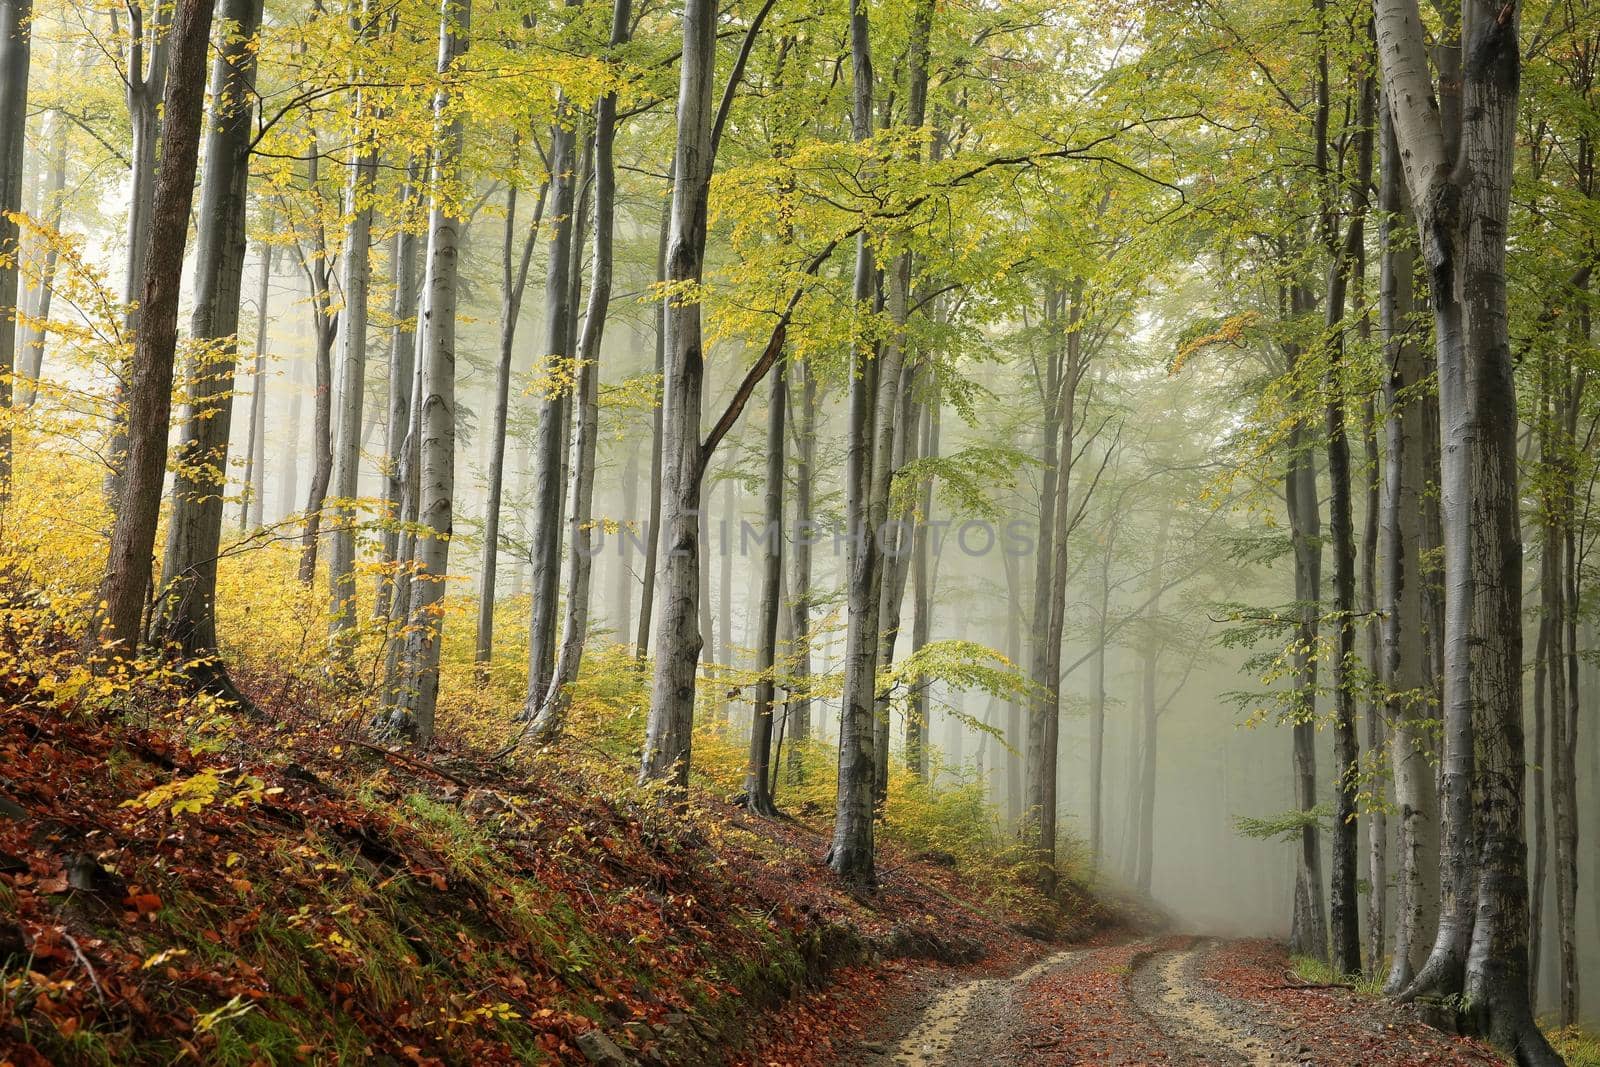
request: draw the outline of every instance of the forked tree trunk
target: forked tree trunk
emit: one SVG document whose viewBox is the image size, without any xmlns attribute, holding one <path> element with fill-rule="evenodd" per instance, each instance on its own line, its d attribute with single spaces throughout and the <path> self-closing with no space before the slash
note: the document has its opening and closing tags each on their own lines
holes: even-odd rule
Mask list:
<svg viewBox="0 0 1600 1067">
<path fill-rule="evenodd" d="M 226 39 L 213 68 L 213 114 L 207 138 L 197 241 L 192 337 L 218 345 L 198 366 L 179 445 L 163 572 L 160 634 L 191 667 L 193 682 L 225 699 L 246 704 L 215 657 L 217 642 L 215 607 L 217 562 L 220 557 L 243 273 L 246 251 L 246 194 L 251 133 L 249 101 L 254 97 L 257 37 L 262 16 L 262 0 L 224 0 L 220 13 Z"/>
<path fill-rule="evenodd" d="M 194 189 L 206 79 L 206 63 L 213 12 L 211 0 L 179 0 L 174 9 L 173 46 L 162 109 L 162 156 L 155 182 L 154 198 L 127 402 L 128 447 L 107 564 L 99 594 L 105 610 L 99 633 L 101 644 L 116 653 L 129 656 L 137 645 L 146 593 L 151 579 L 151 561 L 166 461 L 182 267 Z"/>
<path fill-rule="evenodd" d="M 125 306 L 124 329 L 127 336 L 136 336 L 145 276 L 145 265 L 152 236 L 154 191 L 157 180 L 157 140 L 164 135 L 161 104 L 170 64 L 173 11 L 167 4 L 158 4 L 148 12 L 140 0 L 128 4 L 128 46 L 124 68 L 125 101 L 130 121 L 130 180 L 123 296 Z M 115 382 L 113 424 L 107 449 L 108 471 L 104 490 L 113 510 L 120 500 L 129 443 L 132 377 L 138 370 L 125 365 L 114 367 Z"/>
<path fill-rule="evenodd" d="M 532 565 L 532 597 L 530 609 L 528 690 L 523 716 L 533 716 L 548 683 L 552 667 L 557 612 L 556 593 L 560 564 L 563 425 L 565 421 L 566 392 L 551 383 L 539 399 L 533 456 L 533 497 L 530 530 Z M 577 195 L 577 143 L 571 106 L 563 95 L 557 102 L 557 119 L 551 131 L 549 212 L 554 223 L 548 248 L 545 305 L 545 339 L 540 356 L 553 362 L 555 371 L 570 357 L 571 277 Z"/>
<path fill-rule="evenodd" d="M 1375 0 L 1381 66 L 1431 282 L 1440 387 L 1443 505 L 1447 604 L 1444 678 L 1446 834 L 1443 852 L 1445 913 L 1435 951 L 1407 994 L 1451 988 L 1464 967 L 1463 991 L 1479 1029 L 1525 1064 L 1561 1063 L 1536 1025 L 1529 998 L 1524 741 L 1522 719 L 1521 553 L 1515 440 L 1517 419 L 1507 321 L 1505 254 L 1519 78 L 1518 8 L 1484 0 L 1463 3 L 1464 55 L 1459 160 L 1446 151 L 1447 136 L 1433 97 L 1422 22 L 1414 0 Z M 1468 952 L 1460 952 L 1465 931 L 1471 931 Z"/>
<path fill-rule="evenodd" d="M 586 645 L 595 537 L 591 522 L 599 424 L 599 379 L 603 334 L 612 290 L 615 205 L 614 149 L 617 99 L 615 92 L 603 96 L 596 106 L 594 142 L 595 209 L 594 216 L 595 243 L 589 301 L 577 350 L 575 421 L 569 464 L 572 541 L 563 582 L 567 595 L 561 647 L 532 726 L 536 741 L 548 743 L 561 732 Z M 627 42 L 631 18 L 631 0 L 614 0 L 610 45 L 613 52 Z"/>
</svg>

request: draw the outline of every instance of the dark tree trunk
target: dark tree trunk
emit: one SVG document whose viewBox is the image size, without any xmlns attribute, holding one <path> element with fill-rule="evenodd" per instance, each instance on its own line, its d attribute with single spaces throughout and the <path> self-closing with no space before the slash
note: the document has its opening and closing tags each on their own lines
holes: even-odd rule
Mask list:
<svg viewBox="0 0 1600 1067">
<path fill-rule="evenodd" d="M 257 36 L 262 16 L 262 0 L 223 0 L 219 16 L 226 24 L 227 42 L 214 64 L 212 98 L 215 102 L 207 139 L 196 247 L 195 294 L 191 333 L 195 340 L 220 342 L 217 359 L 202 363 L 190 397 L 179 444 L 162 586 L 160 634 L 185 661 L 206 661 L 193 667 L 194 682 L 228 700 L 243 702 L 215 654 L 217 650 L 215 607 L 217 562 L 220 556 L 243 271 L 246 252 L 246 192 L 250 146 L 250 101 L 254 96 Z"/>
<path fill-rule="evenodd" d="M 828 862 L 834 871 L 849 882 L 863 886 L 875 882 L 874 808 L 875 742 L 874 700 L 877 662 L 881 566 L 876 531 L 883 522 L 883 511 L 875 511 L 875 417 L 879 398 L 873 384 L 888 376 L 873 358 L 872 344 L 862 337 L 851 338 L 846 477 L 846 522 L 847 526 L 846 585 L 847 626 L 840 724 L 836 815 Z M 857 143 L 869 140 L 873 131 L 873 72 L 866 0 L 851 0 L 849 9 L 852 68 L 852 134 Z M 875 259 L 864 232 L 857 236 L 853 291 L 855 314 L 865 314 L 873 306 Z"/>
<path fill-rule="evenodd" d="M 194 189 L 206 79 L 206 63 L 213 12 L 211 0 L 178 0 L 174 13 L 173 40 L 162 112 L 162 156 L 155 183 L 154 199 L 127 403 L 128 448 L 107 565 L 99 593 L 105 611 L 99 634 L 104 646 L 125 656 L 138 644 L 143 606 L 151 579 L 153 548 L 166 461 L 182 267 Z"/>
<path fill-rule="evenodd" d="M 745 804 L 752 812 L 769 817 L 777 814 L 772 797 L 771 753 L 777 660 L 777 645 L 783 565 L 782 551 L 783 487 L 785 472 L 785 418 L 788 401 L 786 369 L 781 364 L 774 372 L 768 413 L 762 566 L 757 641 L 757 664 L 758 678 L 753 709 L 751 740 L 744 784 Z"/>
<path fill-rule="evenodd" d="M 10 496 L 12 463 L 12 434 L 10 412 L 12 405 L 12 379 L 16 364 L 17 312 L 20 243 L 17 223 L 10 217 L 21 211 L 31 42 L 32 0 L 0 0 L 0 521 Z"/>
</svg>

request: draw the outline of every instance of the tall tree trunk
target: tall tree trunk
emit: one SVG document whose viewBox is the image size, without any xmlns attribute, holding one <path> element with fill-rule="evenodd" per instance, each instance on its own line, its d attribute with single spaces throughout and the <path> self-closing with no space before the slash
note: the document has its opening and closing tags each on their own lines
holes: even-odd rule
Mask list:
<svg viewBox="0 0 1600 1067">
<path fill-rule="evenodd" d="M 25 132 L 31 47 L 32 0 L 0 0 L 0 520 L 10 496 L 12 463 L 12 379 L 16 364 L 16 341 L 19 283 L 20 243 L 18 227 L 12 216 L 21 211 L 25 146 Z"/>
<path fill-rule="evenodd" d="M 313 398 L 312 465 L 301 543 L 298 577 L 307 587 L 313 583 L 319 547 L 323 505 L 331 483 L 333 458 L 332 435 L 332 355 L 340 319 L 332 293 L 333 281 L 325 225 L 320 214 L 312 220 L 312 250 L 300 252 L 301 264 L 309 285 L 314 341 L 313 363 L 315 379 Z M 320 147 L 313 136 L 307 164 L 307 186 L 315 201 L 319 201 Z"/>
<path fill-rule="evenodd" d="M 638 517 L 639 464 L 637 451 L 629 451 L 622 473 L 622 500 L 617 555 L 613 577 L 614 587 L 612 609 L 608 615 L 616 640 L 625 644 L 633 621 L 633 593 L 636 580 L 632 565 L 632 540 Z"/>
<path fill-rule="evenodd" d="M 1042 607 L 1044 618 L 1035 617 L 1033 661 L 1036 691 L 1028 720 L 1025 776 L 1028 798 L 1024 841 L 1032 852 L 1040 887 L 1049 893 L 1055 888 L 1060 707 L 1061 643 L 1064 635 L 1070 517 L 1070 487 L 1077 416 L 1078 389 L 1086 369 L 1078 326 L 1081 309 L 1082 282 L 1074 280 L 1069 289 L 1058 294 L 1053 324 L 1047 344 L 1058 350 L 1060 361 L 1055 393 L 1046 400 L 1055 407 L 1054 491 L 1049 497 L 1050 546 L 1042 606 L 1036 597 L 1036 610 Z M 1041 503 L 1041 526 L 1045 520 L 1045 506 Z"/>
<path fill-rule="evenodd" d="M 154 192 L 157 181 L 157 140 L 165 135 L 160 107 L 171 61 L 173 9 L 162 3 L 147 12 L 140 0 L 126 6 L 129 18 L 128 45 L 124 67 L 125 99 L 130 121 L 130 185 L 127 224 L 123 299 L 126 309 L 123 328 L 128 336 L 136 336 L 144 286 L 146 258 L 152 237 Z M 130 393 L 136 369 L 122 364 L 115 369 L 115 408 L 107 453 L 109 466 L 104 491 L 113 509 L 120 500 L 132 417 Z"/>
<path fill-rule="evenodd" d="M 44 252 L 44 260 L 39 269 L 38 295 L 31 315 L 34 321 L 23 328 L 18 369 L 21 380 L 16 406 L 26 407 L 34 402 L 42 369 L 46 343 L 46 326 L 50 317 L 54 286 L 59 260 L 59 244 L 52 239 Z M 48 157 L 48 172 L 43 193 L 44 225 L 48 234 L 58 234 L 63 223 L 70 123 L 64 111 L 58 107 L 49 114 Z M 6 75 L 0 74 L 0 84 Z"/>
<path fill-rule="evenodd" d="M 834 871 L 848 881 L 861 886 L 875 882 L 874 809 L 875 734 L 874 705 L 878 646 L 880 559 L 876 533 L 884 517 L 874 493 L 876 477 L 874 417 L 882 408 L 872 384 L 898 380 L 875 362 L 871 343 L 861 335 L 851 338 L 846 477 L 846 522 L 848 527 L 845 661 L 840 727 L 836 818 L 827 860 Z M 856 142 L 867 142 L 873 133 L 873 76 L 866 0 L 849 0 L 852 69 L 852 134 Z M 855 315 L 864 315 L 872 308 L 875 273 L 874 255 L 864 232 L 857 236 L 853 291 Z"/>
<path fill-rule="evenodd" d="M 811 699 L 808 692 L 811 682 L 811 597 L 814 521 L 812 516 L 818 382 L 810 364 L 802 360 L 795 363 L 800 379 L 799 402 L 794 422 L 796 426 L 794 485 L 794 535 L 790 576 L 790 682 L 788 716 L 789 730 L 792 739 L 789 772 L 792 780 L 797 780 L 801 769 L 801 743 L 812 738 Z"/>
<path fill-rule="evenodd" d="M 1377 618 L 1378 527 L 1381 507 L 1380 472 L 1376 408 L 1370 395 L 1363 402 L 1364 499 L 1359 608 L 1368 621 L 1365 627 L 1365 666 L 1369 680 L 1383 678 L 1381 639 Z M 1379 977 L 1387 959 L 1388 929 L 1388 822 L 1386 806 L 1381 802 L 1372 804 L 1367 816 L 1367 841 L 1366 974 Z M 1380 775 L 1386 770 L 1388 757 L 1388 715 L 1374 687 L 1369 684 L 1363 697 L 1367 749 Z M 1364 344 L 1370 342 L 1367 308 L 1360 308 L 1360 335 Z M 1364 305 L 1365 296 L 1357 298 Z"/>
<path fill-rule="evenodd" d="M 649 511 L 645 523 L 645 549 L 640 608 L 635 636 L 635 648 L 638 661 L 642 665 L 648 653 L 652 622 L 660 548 L 664 532 L 662 528 L 662 484 L 664 439 L 662 382 L 664 377 L 668 307 L 669 301 L 661 300 L 657 305 L 655 320 L 654 368 L 657 379 L 652 417 L 652 431 Z M 672 210 L 670 199 L 661 214 L 655 276 L 660 281 L 666 281 L 666 259 Z"/>
<path fill-rule="evenodd" d="M 243 271 L 246 253 L 246 195 L 251 131 L 249 102 L 255 96 L 256 46 L 262 15 L 262 0 L 222 0 L 220 15 L 227 38 L 212 71 L 213 116 L 208 128 L 196 246 L 195 297 L 190 333 L 195 340 L 219 343 L 215 360 L 196 360 L 199 375 L 193 386 L 180 439 L 162 582 L 161 634 L 191 666 L 193 682 L 225 699 L 246 704 L 215 657 L 217 646 L 215 607 L 217 562 L 221 547 Z"/>
<path fill-rule="evenodd" d="M 523 716 L 535 715 L 549 681 L 553 663 L 561 543 L 562 445 L 566 402 L 565 389 L 556 384 L 564 377 L 562 365 L 570 359 L 572 250 L 576 222 L 577 190 L 577 143 L 570 103 L 562 96 L 557 101 L 557 119 L 551 131 L 549 212 L 555 222 L 548 248 L 545 305 L 545 341 L 541 356 L 550 361 L 554 375 L 538 402 L 538 420 L 533 451 L 534 488 L 530 529 L 532 560 L 532 597 L 530 610 L 528 690 Z"/>
<path fill-rule="evenodd" d="M 1135 886 L 1143 892 L 1149 894 L 1153 872 L 1154 844 L 1154 811 L 1157 787 L 1158 727 L 1159 706 L 1157 692 L 1161 643 L 1158 632 L 1161 591 L 1164 585 L 1166 557 L 1172 513 L 1164 510 L 1159 521 L 1152 553 L 1150 597 L 1145 612 L 1147 634 L 1142 649 L 1141 697 L 1143 745 L 1141 749 L 1138 800 L 1137 852 L 1135 866 Z"/>
<path fill-rule="evenodd" d="M 1392 725 L 1391 754 L 1396 813 L 1396 929 L 1386 993 L 1397 994 L 1412 981 L 1433 935 L 1438 905 L 1438 808 L 1433 769 L 1433 694 L 1424 631 L 1431 627 L 1423 596 L 1421 512 L 1426 479 L 1429 428 L 1420 391 L 1424 376 L 1423 360 L 1412 331 L 1414 252 L 1403 226 L 1406 208 L 1403 177 L 1387 101 L 1379 114 L 1382 136 L 1379 321 L 1384 349 L 1385 374 L 1383 381 L 1385 462 L 1380 521 L 1380 554 L 1383 566 L 1381 632 L 1386 713 Z"/>
<path fill-rule="evenodd" d="M 1321 577 L 1321 522 L 1315 465 L 1307 427 L 1297 423 L 1289 432 L 1285 492 L 1294 558 L 1294 582 L 1297 621 L 1295 634 L 1292 744 L 1296 807 L 1303 813 L 1311 813 L 1320 804 L 1317 787 L 1315 708 L 1318 657 L 1314 653 L 1317 644 Z M 1320 831 L 1308 815 L 1300 833 L 1290 945 L 1293 953 L 1328 960 L 1326 917 L 1321 869 Z M 1290 303 L 1293 314 L 1307 312 L 1312 301 L 1299 286 L 1291 286 Z M 1299 355 L 1290 349 L 1289 374 L 1294 375 Z"/>
<path fill-rule="evenodd" d="M 532 728 L 538 742 L 552 741 L 562 728 L 586 645 L 593 558 L 596 552 L 592 518 L 592 505 L 599 427 L 599 383 L 602 342 L 613 282 L 613 243 L 615 208 L 615 169 L 613 160 L 617 103 L 615 92 L 604 95 L 596 106 L 594 133 L 594 252 L 589 301 L 577 350 L 575 430 L 571 444 L 570 485 L 572 544 L 568 555 L 564 585 L 568 593 L 561 647 Z M 631 0 L 614 0 L 610 45 L 613 52 L 627 42 L 631 17 Z"/>
<path fill-rule="evenodd" d="M 919 518 L 912 535 L 913 608 L 914 614 L 911 651 L 913 657 L 929 643 L 933 611 L 929 542 L 934 502 L 932 478 L 922 486 Z M 929 777 L 929 705 L 927 690 L 930 680 L 923 675 L 915 679 L 915 690 L 907 713 L 905 746 L 907 766 L 925 783 Z M 921 456 L 932 459 L 938 457 L 941 402 L 937 395 L 927 401 L 922 421 Z M 1008 634 L 1019 629 L 1016 613 L 1007 613 Z M 1014 559 L 1008 558 L 1005 562 L 1014 569 Z M 1008 646 L 1008 656 L 1015 651 Z"/>
<path fill-rule="evenodd" d="M 455 435 L 455 353 L 460 221 L 445 182 L 460 158 L 463 142 L 463 122 L 452 106 L 449 81 L 434 93 L 435 149 L 425 282 L 426 298 L 419 349 L 420 388 L 416 396 L 419 458 L 418 522 L 429 531 L 417 538 L 405 654 L 407 680 L 390 727 L 426 744 L 432 740 L 438 691 L 443 622 L 441 607 L 448 568 L 449 541 L 453 525 Z M 468 0 L 441 0 L 437 73 L 446 79 L 469 46 L 470 8 Z"/>
<path fill-rule="evenodd" d="M 360 87 L 363 76 L 358 63 L 352 110 L 351 144 L 355 153 L 348 166 L 346 209 L 349 215 L 343 250 L 343 344 L 338 373 L 338 401 L 337 438 L 332 447 L 331 491 L 335 501 L 330 517 L 329 562 L 329 628 L 335 651 L 349 652 L 349 635 L 356 623 L 356 555 L 354 499 L 358 489 L 362 423 L 365 401 L 374 188 L 379 154 L 372 126 L 376 115 L 369 97 Z M 377 27 L 371 0 L 362 0 L 354 21 L 356 50 L 366 48 Z"/>
<path fill-rule="evenodd" d="M 242 535 L 254 528 L 258 529 L 263 525 L 264 469 L 264 441 L 266 398 L 266 368 L 268 321 L 267 313 L 273 262 L 272 245 L 263 242 L 260 247 L 260 263 L 255 303 L 256 325 L 251 376 L 252 384 L 245 455 L 244 488 L 239 505 L 238 531 Z"/>
<path fill-rule="evenodd" d="M 1359 918 L 1357 806 L 1361 788 L 1359 745 L 1356 732 L 1355 639 L 1356 584 L 1351 465 L 1343 368 L 1345 351 L 1344 324 L 1350 275 L 1363 264 L 1364 224 L 1372 166 L 1373 85 L 1370 79 L 1362 78 L 1357 123 L 1357 161 L 1348 222 L 1342 243 L 1338 235 L 1338 208 L 1332 200 L 1334 176 L 1329 165 L 1326 122 L 1328 54 L 1325 46 L 1321 54 L 1319 164 L 1324 177 L 1323 238 L 1329 257 L 1325 304 L 1327 454 L 1330 489 L 1329 527 L 1333 542 L 1335 641 L 1332 669 L 1335 710 L 1336 803 L 1332 830 L 1330 916 L 1333 967 L 1341 975 L 1359 974 L 1362 966 Z"/>
<path fill-rule="evenodd" d="M 213 11 L 211 0 L 179 0 L 174 9 L 173 40 L 162 110 L 162 156 L 155 182 L 154 199 L 127 403 L 128 448 L 106 569 L 99 591 L 104 613 L 99 635 L 103 646 L 127 656 L 137 646 L 145 597 L 151 579 L 152 555 L 166 460 L 182 266 L 194 189 L 206 79 L 206 62 Z"/>
<path fill-rule="evenodd" d="M 1524 745 L 1521 682 L 1521 568 L 1515 440 L 1517 422 L 1507 322 L 1505 252 L 1519 78 L 1518 8 L 1483 0 L 1463 3 L 1464 64 L 1459 159 L 1449 156 L 1439 110 L 1434 110 L 1422 23 L 1414 0 L 1376 0 L 1376 17 L 1382 70 L 1430 276 L 1440 383 L 1443 506 L 1447 600 L 1444 685 L 1446 808 L 1444 917 L 1434 953 L 1408 993 L 1449 987 L 1465 965 L 1463 991 L 1478 1027 L 1524 1064 L 1560 1063 L 1535 1023 L 1529 997 Z M 1459 950 L 1463 928 L 1472 935 L 1464 961 Z"/>
<path fill-rule="evenodd" d="M 405 604 L 395 602 L 402 539 L 400 521 L 405 487 L 402 475 L 411 420 L 416 361 L 417 276 L 416 272 L 417 240 L 410 215 L 420 169 L 414 159 L 408 163 L 406 180 L 400 194 L 402 220 L 392 242 L 393 293 L 392 297 L 385 449 L 383 468 L 384 519 L 382 560 L 386 567 L 378 582 L 375 613 L 378 618 L 394 619 L 404 614 Z"/>
<path fill-rule="evenodd" d="M 665 560 L 657 579 L 660 612 L 655 629 L 655 655 L 646 738 L 641 761 L 641 780 L 669 780 L 678 791 L 687 785 L 691 755 L 696 674 L 702 642 L 698 624 L 701 484 L 704 468 L 700 437 L 704 366 L 701 329 L 701 308 L 697 297 L 687 296 L 668 302 L 664 312 L 665 344 L 662 391 L 663 463 L 662 531 Z M 672 285 L 699 285 L 705 254 L 709 189 L 714 161 L 712 141 L 712 82 L 715 64 L 716 4 L 711 0 L 686 0 L 683 21 L 683 49 L 677 111 L 677 129 L 671 216 L 668 235 L 666 280 Z"/>
<path fill-rule="evenodd" d="M 785 417 L 788 404 L 786 368 L 780 364 L 773 374 L 767 429 L 762 564 L 757 641 L 757 665 L 758 677 L 753 708 L 750 746 L 744 784 L 745 805 L 753 812 L 770 817 L 778 814 L 772 798 L 772 746 L 778 631 L 783 565 L 783 485 L 785 474 Z"/>
<path fill-rule="evenodd" d="M 493 651 L 493 636 L 506 443 L 515 337 L 533 251 L 541 228 L 549 186 L 548 176 L 539 189 L 530 226 L 518 254 L 516 220 L 518 189 L 514 182 L 508 186 L 501 263 L 501 298 L 499 344 L 494 390 L 493 422 L 488 431 L 490 454 L 487 466 L 488 479 L 481 560 L 476 639 L 474 660 L 479 684 L 486 684 Z M 517 163 L 521 153 L 514 148 L 513 164 Z"/>
<path fill-rule="evenodd" d="M 1032 605 L 1029 636 L 1030 680 L 1034 687 L 1020 732 L 1012 737 L 1012 744 L 1021 754 L 1025 796 L 1019 829 L 1024 843 L 1037 846 L 1040 812 L 1035 791 L 1035 777 L 1042 752 L 1035 752 L 1040 743 L 1039 722 L 1042 714 L 1032 705 L 1048 699 L 1050 672 L 1048 652 L 1050 600 L 1055 553 L 1054 547 L 1056 503 L 1062 478 L 1059 460 L 1062 382 L 1063 374 L 1062 355 L 1053 332 L 1047 332 L 1045 366 L 1042 378 L 1040 437 L 1041 488 L 1039 497 Z M 1053 292 L 1046 295 L 1045 322 L 1051 325 L 1056 314 L 1056 298 Z"/>
</svg>

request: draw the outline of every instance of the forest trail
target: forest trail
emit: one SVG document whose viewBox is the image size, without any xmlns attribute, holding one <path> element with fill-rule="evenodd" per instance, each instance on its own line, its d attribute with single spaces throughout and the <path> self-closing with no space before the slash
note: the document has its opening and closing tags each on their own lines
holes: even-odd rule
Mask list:
<svg viewBox="0 0 1600 1067">
<path fill-rule="evenodd" d="M 1485 1047 L 1435 1031 L 1405 1012 L 1348 990 L 1305 983 L 1289 972 L 1281 948 L 1271 942 L 1178 935 L 1086 946 L 1053 954 L 1009 978 L 985 978 L 932 988 L 919 1013 L 903 1021 L 897 1040 L 866 1044 L 841 1063 L 863 1067 L 960 1067 L 996 1064 L 1174 1064 L 1263 1065 L 1493 1064 L 1503 1062 Z"/>
</svg>

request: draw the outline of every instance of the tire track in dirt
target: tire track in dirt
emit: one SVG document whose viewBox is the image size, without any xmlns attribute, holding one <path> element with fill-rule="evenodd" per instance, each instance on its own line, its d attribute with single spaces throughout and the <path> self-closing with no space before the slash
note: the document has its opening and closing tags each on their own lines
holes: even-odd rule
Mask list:
<svg viewBox="0 0 1600 1067">
<path fill-rule="evenodd" d="M 1252 1067 L 1282 1067 L 1301 1064 L 1303 1060 L 1280 1047 L 1281 1035 L 1251 1014 L 1245 1006 L 1213 989 L 1200 974 L 1203 953 L 1215 948 L 1215 940 L 1193 938 L 1183 947 L 1151 952 L 1137 959 L 1127 987 L 1135 1006 L 1173 1041 L 1189 1047 L 1193 1063 L 1243 1064 Z"/>
<path fill-rule="evenodd" d="M 944 1067 L 951 1064 L 971 1063 L 978 1050 L 966 1047 L 974 1043 L 988 1045 L 1010 1033 L 1010 1027 L 998 1025 L 1016 1015 L 1013 993 L 1039 977 L 1069 965 L 1088 950 L 1078 949 L 1055 953 L 1010 978 L 976 980 L 945 990 L 925 1008 L 915 1028 L 887 1053 L 886 1061 L 898 1067 Z"/>
</svg>

